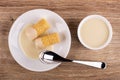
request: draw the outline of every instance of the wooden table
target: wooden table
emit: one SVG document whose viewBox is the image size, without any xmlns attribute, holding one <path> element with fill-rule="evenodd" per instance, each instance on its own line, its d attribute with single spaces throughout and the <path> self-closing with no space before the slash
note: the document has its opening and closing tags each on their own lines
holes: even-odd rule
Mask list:
<svg viewBox="0 0 120 80">
<path fill-rule="evenodd" d="M 0 0 L 0 80 L 89 80 L 120 80 L 120 0 Z M 68 25 L 71 32 L 72 37 L 72 41 L 71 48 L 69 53 L 68 58 L 76 59 L 85 60 L 105 61 L 108 65 L 108 67 L 104 70 L 94 68 L 82 65 L 75 64 L 69 63 L 63 63 L 58 67 L 54 69 L 47 72 L 33 72 L 25 69 L 18 65 L 11 55 L 8 46 L 8 37 L 9 31 L 15 19 L 23 13 L 29 10 L 34 9 L 40 9 L 43 8 L 51 10 L 57 13 L 64 18 Z M 89 50 L 82 46 L 79 42 L 76 33 L 77 35 L 77 27 L 80 21 L 86 16 L 92 14 L 97 14 L 105 16 L 111 23 L 113 28 L 113 37 L 111 42 L 106 48 L 99 50 L 95 51 Z"/>
</svg>

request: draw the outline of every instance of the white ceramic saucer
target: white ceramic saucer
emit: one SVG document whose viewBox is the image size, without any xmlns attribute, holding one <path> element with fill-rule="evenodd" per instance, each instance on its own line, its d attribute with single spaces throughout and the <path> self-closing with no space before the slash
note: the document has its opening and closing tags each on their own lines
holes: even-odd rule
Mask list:
<svg viewBox="0 0 120 80">
<path fill-rule="evenodd" d="M 23 14 L 19 17 L 17 19 L 13 24 L 10 30 L 9 35 L 8 41 L 9 45 L 9 48 L 12 55 L 16 62 L 22 66 L 23 67 L 29 70 L 34 71 L 40 72 L 45 71 L 51 70 L 52 69 L 58 66 L 61 63 L 53 64 L 44 64 L 38 59 L 34 60 L 36 59 L 31 59 L 25 56 L 19 45 L 19 34 L 22 28 L 26 25 L 31 23 L 35 23 L 36 22 L 42 18 L 44 18 L 50 23 L 51 27 L 52 27 L 50 31 L 55 32 L 59 32 L 60 35 L 62 40 L 61 41 L 59 44 L 54 45 L 54 50 L 52 51 L 54 51 L 60 55 L 64 57 L 66 57 L 67 56 L 70 49 L 71 43 L 71 35 L 68 27 L 66 23 L 63 19 L 63 18 L 59 16 L 59 15 L 54 12 L 48 10 L 42 9 L 34 9 L 36 10 L 31 10 Z"/>
</svg>

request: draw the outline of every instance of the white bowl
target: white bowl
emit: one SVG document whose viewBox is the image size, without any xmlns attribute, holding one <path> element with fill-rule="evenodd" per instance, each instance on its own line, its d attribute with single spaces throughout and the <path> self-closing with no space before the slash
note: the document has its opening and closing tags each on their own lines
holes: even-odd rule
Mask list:
<svg viewBox="0 0 120 80">
<path fill-rule="evenodd" d="M 59 15 L 54 12 L 48 10 L 42 9 L 34 9 L 36 10 L 31 10 L 23 14 L 19 17 L 17 19 L 13 24 L 10 30 L 8 39 L 9 47 L 11 53 L 16 62 L 22 66 L 23 67 L 29 70 L 34 71 L 40 72 L 45 71 L 51 70 L 52 69 L 58 66 L 61 63 L 53 64 L 44 64 L 38 59 L 31 59 L 27 57 L 21 49 L 19 43 L 19 34 L 21 30 L 24 26 L 28 24 L 37 22 L 38 20 L 42 18 L 46 18 L 46 19 L 50 24 L 52 28 L 51 27 L 51 32 L 55 32 L 55 31 L 59 33 L 60 36 L 64 35 L 65 39 L 63 40 L 59 43 L 55 45 L 54 44 L 54 49 L 53 51 L 64 57 L 66 57 L 67 56 L 70 49 L 71 43 L 71 35 L 68 27 L 66 23 L 63 19 L 63 18 L 59 16 Z"/>
<path fill-rule="evenodd" d="M 109 21 L 104 17 L 100 15 L 90 15 L 86 17 L 80 22 L 80 23 L 78 27 L 77 32 L 78 38 L 82 45 L 87 48 L 93 50 L 97 50 L 102 49 L 107 46 L 110 42 L 112 38 L 112 27 Z M 109 34 L 107 41 L 101 46 L 96 48 L 91 47 L 85 44 L 82 39 L 80 34 L 80 30 L 82 26 L 84 23 L 85 22 L 89 19 L 91 19 L 92 18 L 97 18 L 103 20 L 106 24 L 108 28 Z"/>
</svg>

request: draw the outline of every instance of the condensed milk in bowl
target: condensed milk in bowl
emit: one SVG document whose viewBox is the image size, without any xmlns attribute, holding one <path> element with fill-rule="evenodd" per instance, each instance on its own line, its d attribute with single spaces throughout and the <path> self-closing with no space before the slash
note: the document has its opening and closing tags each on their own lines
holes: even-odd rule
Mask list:
<svg viewBox="0 0 120 80">
<path fill-rule="evenodd" d="M 101 49 L 107 46 L 110 42 L 112 38 L 112 27 L 109 21 L 104 17 L 100 15 L 90 15 L 86 17 L 80 22 L 80 23 L 78 27 L 77 33 L 79 41 L 80 41 L 82 45 L 89 49 L 94 50 L 96 50 Z"/>
</svg>

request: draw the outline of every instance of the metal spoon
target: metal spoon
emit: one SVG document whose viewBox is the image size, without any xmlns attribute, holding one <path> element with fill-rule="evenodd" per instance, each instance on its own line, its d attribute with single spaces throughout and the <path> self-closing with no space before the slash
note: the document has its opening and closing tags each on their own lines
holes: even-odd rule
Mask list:
<svg viewBox="0 0 120 80">
<path fill-rule="evenodd" d="M 47 64 L 51 63 L 60 62 L 72 62 L 86 65 L 98 68 L 105 69 L 106 68 L 106 64 L 103 62 L 95 62 L 87 61 L 73 60 L 67 59 L 60 56 L 54 52 L 50 51 L 49 51 L 45 50 L 47 51 L 42 51 L 39 56 L 39 58 L 43 63 L 47 63 Z"/>
</svg>

